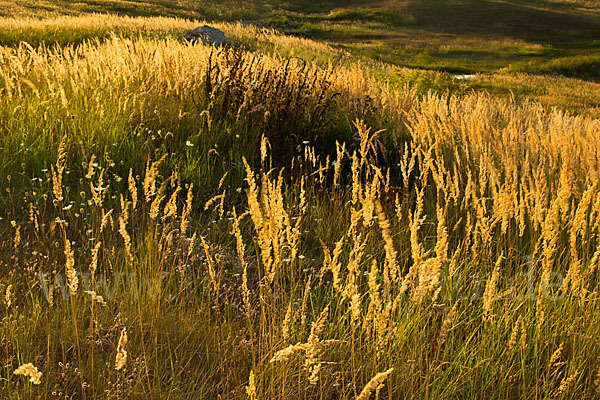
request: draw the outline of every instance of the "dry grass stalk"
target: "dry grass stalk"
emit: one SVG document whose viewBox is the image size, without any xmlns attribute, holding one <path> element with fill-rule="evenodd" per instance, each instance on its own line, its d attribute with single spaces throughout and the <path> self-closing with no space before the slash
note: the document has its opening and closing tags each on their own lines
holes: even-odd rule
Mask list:
<svg viewBox="0 0 600 400">
<path fill-rule="evenodd" d="M 391 368 L 383 372 L 377 374 L 368 382 L 360 393 L 356 400 L 368 400 L 370 397 L 372 392 L 374 392 L 385 379 L 393 372 L 394 368 Z"/>
<path fill-rule="evenodd" d="M 103 208 L 102 210 L 102 214 L 103 214 L 100 226 L 100 233 L 102 233 L 108 225 L 109 221 L 110 222 L 112 227 L 113 223 L 112 216 L 113 209 L 111 209 L 107 212 L 105 212 Z"/>
<path fill-rule="evenodd" d="M 404 278 L 400 290 L 401 293 L 405 293 L 410 288 L 415 286 L 413 281 L 417 276 L 419 279 L 419 290 L 413 294 L 413 299 L 422 299 L 425 293 L 425 289 L 429 282 L 428 279 L 428 274 L 423 273 L 419 273 L 420 271 L 427 272 L 431 269 L 427 268 L 423 268 L 422 264 L 424 256 L 424 252 L 422 246 L 419 241 L 418 231 L 425 218 L 423 215 L 424 187 L 417 191 L 417 201 L 416 208 L 413 214 L 409 216 L 410 241 L 411 251 L 413 262 L 407 274 Z"/>
<path fill-rule="evenodd" d="M 301 326 L 304 326 L 306 321 L 307 316 L 308 302 L 311 290 L 311 284 L 312 276 L 308 278 L 303 293 L 303 297 L 301 309 Z"/>
<path fill-rule="evenodd" d="M 129 219 L 128 203 L 124 199 L 122 193 L 120 197 L 121 205 L 121 214 L 119 217 L 119 233 L 123 239 L 125 247 L 125 254 L 129 260 L 133 260 L 133 255 L 131 251 L 132 241 L 130 236 L 127 230 L 127 226 Z"/>
<path fill-rule="evenodd" d="M 333 252 L 330 265 L 330 269 L 332 273 L 332 280 L 334 288 L 338 291 L 342 291 L 341 280 L 341 270 L 342 266 L 340 261 L 340 257 L 342 252 L 345 241 L 345 237 L 342 237 L 336 244 Z"/>
<path fill-rule="evenodd" d="M 552 369 L 559 366 L 561 363 L 559 362 L 562 356 L 563 346 L 564 348 L 564 343 L 561 343 L 559 347 L 553 352 L 549 361 L 549 369 Z"/>
<path fill-rule="evenodd" d="M 180 181 L 179 176 L 176 171 L 175 171 L 171 177 L 170 180 L 172 184 L 176 181 L 176 187 L 169 199 L 165 205 L 163 211 L 163 215 L 162 219 L 165 220 L 169 218 L 174 217 L 178 215 L 178 208 L 177 201 L 179 192 L 182 190 Z"/>
<path fill-rule="evenodd" d="M 386 255 L 386 263 L 391 275 L 391 279 L 394 281 L 396 280 L 399 274 L 399 270 L 396 262 L 397 254 L 392 237 L 390 228 L 390 224 L 384 212 L 380 202 L 376 200 L 376 211 L 378 218 L 378 223 L 385 243 L 384 247 Z"/>
<path fill-rule="evenodd" d="M 212 205 L 216 203 L 218 204 L 222 204 L 223 199 L 225 195 L 225 192 L 222 193 L 214 196 L 208 200 L 205 204 L 204 209 L 205 211 L 209 209 Z"/>
<path fill-rule="evenodd" d="M 527 329 L 525 323 L 521 322 L 521 326 L 520 337 L 521 348 L 524 350 L 526 349 L 528 344 L 527 341 Z"/>
<path fill-rule="evenodd" d="M 309 347 L 309 343 L 295 343 L 297 344 L 290 345 L 283 349 L 278 351 L 269 361 L 271 363 L 280 362 L 284 362 L 288 360 L 292 355 L 300 351 L 306 351 Z"/>
<path fill-rule="evenodd" d="M 339 185 L 341 174 L 342 162 L 346 151 L 345 146 L 346 148 L 346 143 L 343 143 L 341 146 L 340 143 L 336 141 L 336 150 L 337 156 L 334 167 L 334 178 L 333 183 L 334 187 L 338 187 Z"/>
<path fill-rule="evenodd" d="M 352 204 L 357 204 L 362 192 L 362 184 L 360 180 L 360 168 L 359 159 L 357 155 L 356 150 L 352 156 Z"/>
<path fill-rule="evenodd" d="M 85 178 L 89 180 L 90 179 L 92 178 L 95 172 L 95 164 L 96 166 L 95 158 L 96 160 L 95 154 L 92 154 L 92 155 L 88 163 L 88 168 L 87 173 L 85 176 Z"/>
<path fill-rule="evenodd" d="M 92 280 L 95 275 L 96 270 L 98 265 L 98 256 L 102 243 L 102 242 L 98 241 L 92 250 L 92 256 L 91 261 L 89 266 L 89 270 L 92 277 Z"/>
<path fill-rule="evenodd" d="M 307 341 L 305 367 L 309 374 L 309 381 L 311 385 L 315 385 L 318 380 L 318 374 L 321 368 L 321 364 L 317 362 L 320 352 L 320 341 L 319 336 L 323 330 L 328 317 L 329 309 L 329 304 L 321 313 L 317 321 L 313 322 L 310 335 Z"/>
<path fill-rule="evenodd" d="M 104 296 L 98 295 L 95 291 L 89 290 L 91 291 L 85 291 L 85 293 L 89 295 L 92 302 L 96 302 L 102 306 L 106 306 L 107 304 L 103 297 Z"/>
<path fill-rule="evenodd" d="M 250 317 L 251 312 L 250 295 L 250 291 L 248 287 L 247 264 L 245 260 L 245 245 L 243 239 L 241 230 L 239 226 L 240 222 L 248 213 L 244 213 L 238 217 L 236 211 L 235 206 L 232 211 L 233 216 L 233 220 L 232 233 L 236 239 L 236 249 L 238 257 L 242 266 L 243 271 L 242 280 L 242 288 L 244 305 L 245 307 L 247 316 Z"/>
<path fill-rule="evenodd" d="M 290 327 L 292 316 L 292 302 L 290 301 L 287 308 L 286 314 L 282 323 L 282 336 L 284 343 L 288 341 L 290 334 Z"/>
<path fill-rule="evenodd" d="M 210 280 L 213 286 L 213 289 L 217 294 L 219 290 L 219 286 L 218 286 L 214 260 L 212 256 L 210 248 L 206 242 L 204 237 L 200 236 L 207 262 L 208 269 Z"/>
<path fill-rule="evenodd" d="M 368 331 L 374 330 L 378 323 L 378 319 L 382 306 L 382 302 L 380 296 L 379 289 L 379 285 L 377 281 L 377 277 L 379 273 L 377 265 L 377 262 L 374 258 L 371 264 L 371 269 L 368 275 L 368 282 L 370 302 L 369 303 L 367 314 L 365 321 L 365 326 Z M 351 298 L 355 296 L 353 294 Z"/>
<path fill-rule="evenodd" d="M 185 206 L 181 216 L 180 231 L 181 235 L 185 235 L 189 224 L 189 218 L 191 214 L 192 210 L 192 205 L 194 196 L 193 193 L 193 183 L 191 183 L 188 189 Z"/>
<path fill-rule="evenodd" d="M 21 242 L 21 227 L 19 224 L 16 228 L 13 240 L 13 247 L 16 251 L 19 246 Z"/>
<path fill-rule="evenodd" d="M 166 159 L 166 155 L 163 155 L 159 160 L 154 162 L 151 165 L 149 159 L 147 162 L 146 170 L 143 183 L 143 187 L 145 199 L 147 203 L 151 201 L 152 197 L 156 194 L 156 178 L 158 177 L 159 171 L 158 169 L 161 163 Z"/>
</svg>

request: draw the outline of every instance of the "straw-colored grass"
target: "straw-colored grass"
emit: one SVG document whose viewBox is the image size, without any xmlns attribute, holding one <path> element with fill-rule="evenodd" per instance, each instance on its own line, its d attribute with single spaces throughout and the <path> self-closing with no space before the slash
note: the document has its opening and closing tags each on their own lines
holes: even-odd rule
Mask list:
<svg viewBox="0 0 600 400">
<path fill-rule="evenodd" d="M 519 398 L 596 398 L 598 393 L 600 316 L 598 292 L 600 216 L 600 120 L 548 108 L 531 101 L 516 102 L 477 92 L 451 96 L 382 84 L 368 68 L 356 63 L 333 64 L 281 56 L 294 47 L 329 56 L 339 54 L 328 46 L 239 25 L 219 25 L 240 43 L 254 44 L 253 51 L 181 44 L 172 37 L 134 34 L 151 22 L 99 16 L 23 23 L 43 30 L 59 25 L 114 27 L 118 35 L 57 47 L 22 44 L 0 47 L 0 244 L 0 397 L 11 399 L 64 398 L 280 399 Z M 153 32 L 186 26 L 184 21 L 158 20 Z"/>
</svg>

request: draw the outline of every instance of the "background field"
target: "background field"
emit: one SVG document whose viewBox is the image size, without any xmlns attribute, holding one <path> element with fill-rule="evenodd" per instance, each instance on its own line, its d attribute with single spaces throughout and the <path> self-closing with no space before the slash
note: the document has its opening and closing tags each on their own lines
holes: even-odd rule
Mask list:
<svg viewBox="0 0 600 400">
<path fill-rule="evenodd" d="M 278 28 L 286 32 L 323 40 L 347 49 L 355 53 L 402 65 L 456 72 L 492 71 L 509 66 L 521 70 L 550 71 L 563 68 L 565 72 L 576 76 L 591 73 L 593 78 L 598 79 L 600 20 L 600 6 L 584 1 L 494 1 L 488 0 L 458 1 L 445 0 L 349 1 L 273 1 L 253 0 L 245 2 L 145 1 L 100 1 L 81 2 L 51 1 L 34 2 L 18 1 L 16 7 L 10 3 L 0 12 L 7 16 L 26 15 L 78 14 L 92 12 L 110 12 L 122 15 L 167 16 L 227 21 L 247 21 Z M 595 63 L 595 68 L 586 68 Z"/>
<path fill-rule="evenodd" d="M 399 399 L 403 398 L 592 399 L 600 395 L 600 297 L 598 287 L 600 256 L 600 106 L 598 65 L 600 9 L 594 1 L 513 1 L 279 2 L 101 1 L 0 2 L 0 232 L 0 397 L 12 399 L 191 399 Z M 235 42 L 225 49 L 179 43 L 174 39 L 207 19 Z"/>
<path fill-rule="evenodd" d="M 542 1 L 538 0 L 476 1 L 426 0 L 368 1 L 273 1 L 253 0 L 240 3 L 236 1 L 200 2 L 186 0 L 174 1 L 35 1 L 0 2 L 0 16 L 43 17 L 61 15 L 78 15 L 94 12 L 134 16 L 164 16 L 224 21 L 236 21 L 274 28 L 286 33 L 322 41 L 360 58 L 383 61 L 401 67 L 441 71 L 449 74 L 421 76 L 413 72 L 409 80 L 427 84 L 432 80 L 446 90 L 454 75 L 480 73 L 473 81 L 476 88 L 485 88 L 497 94 L 513 95 L 517 98 L 532 97 L 546 104 L 597 117 L 598 99 L 592 93 L 597 92 L 600 75 L 600 8 L 594 1 Z M 82 32 L 78 38 L 74 32 L 61 34 L 59 29 L 38 32 L 36 37 L 24 37 L 33 44 L 40 41 L 66 43 L 96 36 L 99 32 Z M 0 43 L 14 44 L 21 40 L 24 33 L 12 29 Z M 547 86 L 545 79 L 529 78 L 529 74 L 555 76 Z M 406 71 L 401 71 L 400 85 L 405 84 Z M 555 77 L 567 77 L 579 79 L 561 81 Z M 511 75 L 510 82 L 501 76 Z M 535 90 L 530 83 L 536 81 Z M 526 75 L 514 75 L 515 71 Z M 568 87 L 565 91 L 556 87 Z M 498 73 L 500 78 L 491 78 Z"/>
</svg>

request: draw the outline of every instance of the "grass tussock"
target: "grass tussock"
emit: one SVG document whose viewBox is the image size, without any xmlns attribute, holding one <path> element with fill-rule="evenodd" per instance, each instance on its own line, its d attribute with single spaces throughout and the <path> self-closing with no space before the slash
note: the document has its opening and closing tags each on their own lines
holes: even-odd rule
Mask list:
<svg viewBox="0 0 600 400">
<path fill-rule="evenodd" d="M 518 103 L 481 93 L 444 95 L 381 83 L 367 67 L 321 64 L 266 52 L 184 45 L 168 38 L 122 36 L 62 46 L 19 44 L 0 48 L 0 185 L 2 189 L 0 216 L 0 374 L 0 393 L 7 398 L 211 398 L 288 399 L 327 398 L 595 398 L 598 388 L 598 277 L 600 221 L 599 185 L 600 121 L 551 109 L 530 101 Z M 313 44 L 250 28 L 222 26 L 250 40 Z"/>
</svg>

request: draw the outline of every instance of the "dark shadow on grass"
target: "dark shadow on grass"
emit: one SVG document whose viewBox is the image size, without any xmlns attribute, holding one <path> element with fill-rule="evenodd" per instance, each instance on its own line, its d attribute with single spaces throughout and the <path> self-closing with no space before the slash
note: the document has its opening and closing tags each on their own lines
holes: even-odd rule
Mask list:
<svg viewBox="0 0 600 400">
<path fill-rule="evenodd" d="M 280 3 L 282 9 L 286 9 L 292 11 L 306 13 L 320 13 L 329 12 L 337 8 L 356 7 L 370 7 L 376 2 L 368 0 L 328 0 L 324 1 L 304 0 L 290 0 L 282 2 L 274 2 L 276 3 Z"/>
<path fill-rule="evenodd" d="M 412 0 L 406 5 L 406 10 L 416 18 L 416 25 L 424 29 L 435 32 L 457 34 L 482 34 L 492 36 L 500 36 L 544 43 L 551 43 L 559 45 L 574 40 L 596 39 L 600 37 L 600 20 L 592 17 L 552 10 L 541 9 L 526 5 L 487 0 L 463 0 L 459 1 L 441 0 Z"/>
</svg>

